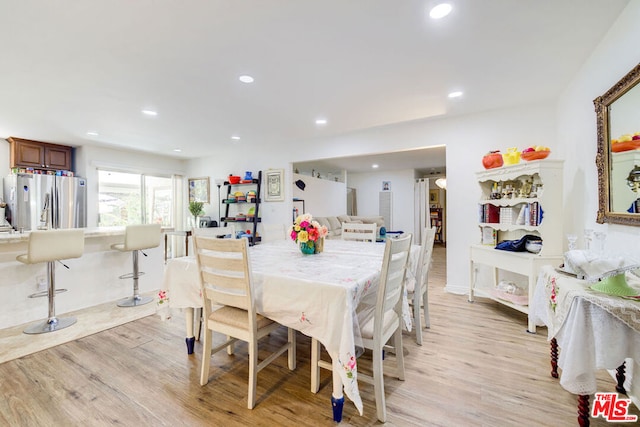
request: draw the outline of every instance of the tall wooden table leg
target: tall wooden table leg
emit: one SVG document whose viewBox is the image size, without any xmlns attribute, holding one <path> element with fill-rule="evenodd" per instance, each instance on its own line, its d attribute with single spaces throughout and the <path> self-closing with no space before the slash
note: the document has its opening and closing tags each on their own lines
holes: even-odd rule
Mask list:
<svg viewBox="0 0 640 427">
<path fill-rule="evenodd" d="M 624 384 L 626 376 L 626 362 L 623 362 L 616 370 L 616 381 L 617 379 L 616 391 L 623 394 L 627 395 L 625 388 L 624 389 Z"/>
<path fill-rule="evenodd" d="M 589 402 L 589 395 L 579 395 L 578 400 L 578 422 L 581 427 L 589 427 L 590 423 Z"/>
<path fill-rule="evenodd" d="M 551 372 L 551 376 L 554 378 L 558 378 L 558 369 L 557 371 L 558 365 L 557 366 L 558 356 L 558 349 L 557 340 L 553 337 L 550 343 L 551 351 L 550 350 L 551 358 L 551 365 L 552 369 Z"/>
</svg>

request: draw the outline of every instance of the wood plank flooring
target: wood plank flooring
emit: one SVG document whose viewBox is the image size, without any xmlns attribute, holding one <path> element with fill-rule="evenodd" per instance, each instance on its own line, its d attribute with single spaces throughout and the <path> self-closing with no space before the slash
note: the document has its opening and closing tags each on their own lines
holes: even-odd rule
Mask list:
<svg viewBox="0 0 640 427">
<path fill-rule="evenodd" d="M 0 364 L 0 426 L 232 426 L 333 426 L 330 404 L 331 384 L 330 373 L 323 370 L 321 389 L 317 395 L 310 392 L 310 339 L 298 333 L 298 365 L 296 371 L 288 371 L 284 355 L 258 374 L 257 406 L 252 410 L 246 409 L 248 371 L 245 344 L 237 345 L 236 355 L 229 357 L 224 351 L 213 357 L 210 383 L 202 388 L 199 384 L 200 343 L 196 343 L 196 353 L 190 356 L 186 354 L 183 317 L 179 314 L 164 322 L 157 316 L 151 316 L 8 362 Z M 526 333 L 526 316 L 492 301 L 482 299 L 468 304 L 466 296 L 445 293 L 445 248 L 436 246 L 430 281 L 431 328 L 423 333 L 424 346 L 417 346 L 412 335 L 405 334 L 406 381 L 402 382 L 392 378 L 385 378 L 389 426 L 577 426 L 576 397 L 563 390 L 556 379 L 550 377 L 549 348 L 544 327 L 535 335 Z M 360 387 L 364 403 L 364 416 L 360 416 L 350 401 L 345 402 L 343 426 L 371 426 L 380 424 L 376 419 L 372 386 L 362 383 Z M 615 391 L 615 383 L 605 371 L 599 374 L 598 391 Z M 284 330 L 261 342 L 263 348 L 268 349 L 286 340 Z M 615 426 L 599 418 L 590 420 L 592 426 Z M 358 364 L 364 371 L 368 362 L 366 354 Z"/>
</svg>

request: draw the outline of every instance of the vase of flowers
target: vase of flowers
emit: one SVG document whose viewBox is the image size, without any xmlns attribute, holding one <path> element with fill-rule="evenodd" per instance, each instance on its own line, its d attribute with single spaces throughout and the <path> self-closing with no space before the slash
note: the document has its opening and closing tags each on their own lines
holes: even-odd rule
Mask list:
<svg viewBox="0 0 640 427">
<path fill-rule="evenodd" d="M 322 252 L 324 243 L 324 238 L 328 235 L 328 230 L 326 226 L 321 226 L 317 221 L 313 221 L 311 214 L 302 214 L 296 218 L 293 224 L 289 229 L 289 235 L 293 241 L 299 244 L 301 252 L 304 254 L 317 254 Z"/>
</svg>

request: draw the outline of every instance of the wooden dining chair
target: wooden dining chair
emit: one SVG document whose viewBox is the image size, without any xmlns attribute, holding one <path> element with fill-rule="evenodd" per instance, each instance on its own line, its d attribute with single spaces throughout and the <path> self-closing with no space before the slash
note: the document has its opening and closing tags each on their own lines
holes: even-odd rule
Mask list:
<svg viewBox="0 0 640 427">
<path fill-rule="evenodd" d="M 203 341 L 203 354 L 201 367 L 200 384 L 205 386 L 209 380 L 209 373 L 212 355 L 227 347 L 228 355 L 233 354 L 233 343 L 239 339 L 248 343 L 249 366 L 248 396 L 247 407 L 253 409 L 255 402 L 257 373 L 283 353 L 288 351 L 288 368 L 294 371 L 296 363 L 295 350 L 295 330 L 288 328 L 288 341 L 262 361 L 258 363 L 258 341 L 282 325 L 256 313 L 247 239 L 221 239 L 196 233 L 194 237 L 194 246 L 203 298 L 203 306 L 206 329 Z M 214 347 L 212 337 L 214 331 L 226 335 L 226 341 Z"/>
<path fill-rule="evenodd" d="M 430 323 L 428 303 L 428 275 L 431 263 L 436 228 L 426 227 L 422 234 L 422 241 L 416 268 L 415 281 L 412 289 L 408 289 L 408 297 L 413 309 L 414 321 L 414 327 L 416 335 L 416 343 L 422 346 L 422 331 L 423 327 L 420 308 L 422 305 L 424 314 L 424 328 L 430 328 Z"/>
<path fill-rule="evenodd" d="M 377 224 L 373 223 L 369 224 L 357 223 L 353 223 L 344 222 L 342 225 L 342 231 L 341 236 L 342 240 L 350 240 L 357 241 L 374 242 L 376 241 L 377 229 Z"/>
<path fill-rule="evenodd" d="M 386 422 L 386 409 L 383 374 L 383 352 L 388 342 L 393 337 L 392 353 L 394 353 L 396 362 L 394 376 L 401 380 L 405 378 L 402 339 L 402 297 L 404 290 L 404 282 L 411 248 L 412 234 L 406 234 L 396 239 L 390 239 L 386 241 L 379 286 L 376 293 L 375 307 L 359 307 L 360 331 L 364 348 L 371 350 L 373 362 L 373 376 L 366 375 L 358 371 L 358 379 L 373 385 L 375 396 L 377 416 L 379 421 Z M 331 369 L 331 363 L 320 360 L 320 345 L 316 339 L 312 339 L 311 362 L 311 391 L 317 393 L 319 386 L 320 368 Z"/>
</svg>

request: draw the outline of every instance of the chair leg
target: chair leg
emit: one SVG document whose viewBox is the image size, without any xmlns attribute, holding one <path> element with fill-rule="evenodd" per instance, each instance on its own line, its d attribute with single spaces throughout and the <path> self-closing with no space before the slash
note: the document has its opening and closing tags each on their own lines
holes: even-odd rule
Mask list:
<svg viewBox="0 0 640 427">
<path fill-rule="evenodd" d="M 119 278 L 127 278 L 131 277 L 133 280 L 133 296 L 125 299 L 116 304 L 120 307 L 133 307 L 143 305 L 149 303 L 153 301 L 153 297 L 141 297 L 139 294 L 138 280 L 140 275 L 145 274 L 139 272 L 138 253 L 140 252 L 137 250 L 132 250 L 133 268 L 133 273 L 130 275 L 124 275 Z"/>
<path fill-rule="evenodd" d="M 414 292 L 413 305 L 414 322 L 414 326 L 416 337 L 416 343 L 421 346 L 422 344 L 422 328 L 420 308 L 420 298 L 419 293 Z M 418 291 L 418 289 L 415 290 Z"/>
<path fill-rule="evenodd" d="M 227 347 L 227 354 L 229 355 L 233 355 L 234 353 L 234 344 L 232 341 Z M 232 339 L 233 338 L 229 335 L 227 335 L 226 338 L 228 341 Z"/>
<path fill-rule="evenodd" d="M 203 340 L 202 344 L 203 352 L 201 364 L 201 369 L 200 382 L 201 386 L 207 385 L 209 378 L 209 373 L 211 356 L 212 346 L 212 331 L 209 329 L 207 327 L 203 335 Z"/>
<path fill-rule="evenodd" d="M 428 295 L 428 287 L 425 291 L 423 295 L 423 303 L 424 309 L 423 307 L 424 312 L 425 324 L 425 328 L 430 328 L 430 318 L 429 314 Z"/>
<path fill-rule="evenodd" d="M 37 334 L 51 332 L 68 327 L 76 323 L 76 317 L 57 318 L 55 312 L 55 296 L 56 292 L 55 281 L 55 261 L 47 262 L 48 284 L 48 317 L 46 321 L 27 327 L 23 332 L 27 334 Z"/>
<path fill-rule="evenodd" d="M 195 331 L 194 335 L 197 342 L 198 340 L 199 342 L 202 331 L 202 325 L 203 321 L 202 314 L 203 311 L 202 308 L 195 308 L 194 310 L 193 308 L 195 315 Z"/>
<path fill-rule="evenodd" d="M 404 355 L 403 351 L 402 338 L 402 327 L 399 325 L 395 333 L 394 340 L 395 354 L 397 366 L 398 379 L 404 381 L 405 379 Z"/>
<path fill-rule="evenodd" d="M 311 350 L 311 357 L 310 355 L 311 363 L 311 392 L 316 394 L 319 390 L 320 378 L 320 367 L 318 363 L 320 358 L 320 342 L 316 339 L 312 337 Z"/>
<path fill-rule="evenodd" d="M 373 359 L 373 379 L 375 396 L 377 417 L 380 422 L 386 422 L 386 405 L 384 391 L 383 365 L 382 352 L 382 348 L 374 348 L 372 355 Z"/>
<path fill-rule="evenodd" d="M 249 373 L 248 396 L 247 405 L 248 409 L 253 409 L 255 405 L 255 400 L 257 380 L 257 374 L 258 356 L 257 339 L 254 337 L 249 343 Z"/>
<path fill-rule="evenodd" d="M 296 330 L 288 327 L 288 366 L 290 370 L 295 370 L 297 361 L 296 358 Z"/>
</svg>

